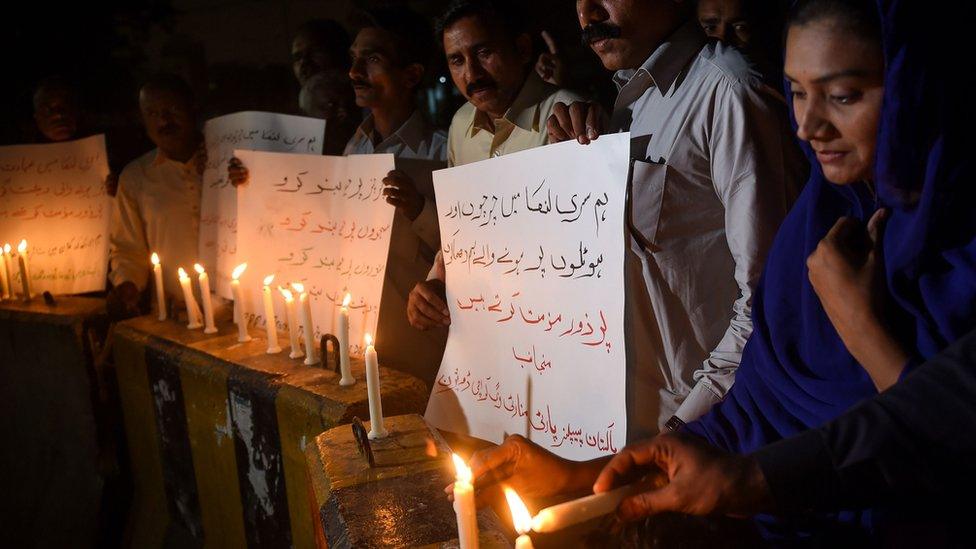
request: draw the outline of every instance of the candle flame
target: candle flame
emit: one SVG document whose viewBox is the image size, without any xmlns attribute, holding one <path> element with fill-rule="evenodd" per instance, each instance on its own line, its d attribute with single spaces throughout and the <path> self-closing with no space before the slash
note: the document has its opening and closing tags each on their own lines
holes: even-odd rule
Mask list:
<svg viewBox="0 0 976 549">
<path fill-rule="evenodd" d="M 151 262 L 154 266 L 158 266 L 160 262 L 159 257 L 157 253 L 153 252 L 151 256 Z"/>
<path fill-rule="evenodd" d="M 300 294 L 304 293 L 305 291 L 303 284 L 295 282 L 294 281 L 291 285 L 291 286 L 294 290 Z"/>
<path fill-rule="evenodd" d="M 534 530 L 538 532 L 542 531 L 554 520 L 552 511 L 549 509 L 543 509 L 531 520 L 531 530 Z"/>
<path fill-rule="evenodd" d="M 20 254 L 24 254 L 26 252 L 27 248 L 27 243 L 26 239 L 23 239 L 18 246 L 18 251 Z"/>
<path fill-rule="evenodd" d="M 270 286 L 273 281 L 276 275 L 272 274 L 264 278 L 263 283 L 264 286 Z"/>
<path fill-rule="evenodd" d="M 511 487 L 504 487 L 504 493 L 512 514 L 514 529 L 521 535 L 526 533 L 532 529 L 532 517 L 524 503 L 517 493 Z"/>
<path fill-rule="evenodd" d="M 7 242 L 4 246 L 4 251 L 9 254 L 10 253 L 12 248 L 10 244 L 8 243 Z"/>
<path fill-rule="evenodd" d="M 466 483 L 470 484 L 472 480 L 472 471 L 458 454 L 453 453 L 452 456 L 456 472 L 456 478 L 457 482 Z"/>
<path fill-rule="evenodd" d="M 367 346 L 368 347 L 373 345 L 373 338 L 371 334 L 367 333 L 366 333 L 364 337 L 365 342 Z"/>
<path fill-rule="evenodd" d="M 293 301 L 293 295 L 290 290 L 287 289 L 283 287 L 279 287 L 279 290 L 286 300 L 287 301 Z"/>
<path fill-rule="evenodd" d="M 245 270 L 247 267 L 247 262 L 239 265 L 233 270 L 232 275 L 233 280 L 237 280 Z"/>
<path fill-rule="evenodd" d="M 181 280 L 189 278 L 185 270 L 181 267 L 178 268 L 178 273 L 179 277 Z"/>
<path fill-rule="evenodd" d="M 204 274 L 205 270 L 203 266 L 198 263 L 194 265 L 194 267 L 195 271 L 200 274 Z"/>
<path fill-rule="evenodd" d="M 4 252 L 4 249 L 1 245 L 0 247 L 0 256 L 2 256 Z"/>
<path fill-rule="evenodd" d="M 342 303 L 342 307 L 348 307 L 351 301 L 351 294 L 347 293 L 344 298 Z"/>
</svg>

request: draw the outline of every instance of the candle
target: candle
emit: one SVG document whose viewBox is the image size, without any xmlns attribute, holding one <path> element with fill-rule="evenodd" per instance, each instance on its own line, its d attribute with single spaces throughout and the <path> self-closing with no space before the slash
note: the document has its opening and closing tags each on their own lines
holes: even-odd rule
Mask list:
<svg viewBox="0 0 976 549">
<path fill-rule="evenodd" d="M 3 265 L 0 265 L 5 272 L 8 283 L 8 296 L 10 299 L 14 299 L 14 281 L 11 269 L 12 269 L 11 264 L 13 260 L 12 255 L 12 246 L 7 242 L 3 247 Z"/>
<path fill-rule="evenodd" d="M 243 301 L 239 278 L 247 267 L 247 263 L 243 263 L 235 268 L 232 273 L 231 287 L 234 300 L 234 311 L 239 333 L 238 342 L 246 342 L 251 340 L 247 330 L 247 323 L 243 311 Z"/>
<path fill-rule="evenodd" d="M 311 299 L 308 293 L 304 291 L 304 286 L 299 283 L 292 283 L 292 287 L 299 295 L 299 301 L 301 305 L 305 350 L 306 356 L 303 364 L 311 366 L 319 362 L 318 360 L 314 344 L 314 326 L 312 322 L 311 305 Z"/>
<path fill-rule="evenodd" d="M 198 279 L 203 307 L 205 329 L 203 332 L 209 334 L 218 332 L 214 322 L 213 308 L 209 283 L 209 278 L 204 268 L 199 264 L 195 264 L 194 268 L 198 274 Z"/>
<path fill-rule="evenodd" d="M 504 487 L 504 493 L 512 515 L 514 528 L 519 535 L 516 541 L 515 549 L 533 549 L 531 538 L 527 535 L 532 526 L 532 517 L 524 503 L 515 491 L 509 487 Z"/>
<path fill-rule="evenodd" d="M 188 321 L 188 329 L 194 329 L 202 327 L 201 319 L 201 315 L 195 299 L 191 285 L 191 281 L 185 270 L 179 266 L 178 271 L 179 279 L 183 293 L 186 306 Z"/>
<path fill-rule="evenodd" d="M 274 278 L 273 274 L 265 278 L 263 282 L 263 298 L 267 337 L 268 343 L 267 354 L 275 354 L 281 352 L 277 337 L 276 318 L 273 304 L 271 288 L 270 285 Z"/>
<path fill-rule="evenodd" d="M 6 256 L 4 253 L 4 248 L 0 245 L 0 299 L 7 299 L 11 298 L 11 292 L 10 285 L 8 281 L 6 265 Z"/>
<path fill-rule="evenodd" d="M 32 297 L 32 293 L 30 283 L 30 275 L 27 248 L 27 242 L 24 238 L 20 243 L 18 247 L 18 258 L 22 285 L 24 297 L 24 301 L 30 301 Z"/>
<path fill-rule="evenodd" d="M 151 256 L 151 262 L 153 266 L 158 312 L 158 320 L 162 321 L 167 319 L 167 314 L 163 282 L 162 271 L 158 254 L 153 252 Z"/>
<path fill-rule="evenodd" d="M 365 354 L 365 362 L 368 402 L 371 429 L 368 435 L 370 439 L 384 438 L 389 434 L 384 426 L 384 421 L 382 409 L 381 393 L 378 366 L 377 354 L 373 345 L 372 337 L 367 333 L 365 336 L 366 347 Z"/>
<path fill-rule="evenodd" d="M 542 533 L 551 532 L 601 516 L 614 512 L 621 501 L 630 496 L 639 493 L 642 488 L 640 484 L 631 484 L 600 494 L 595 494 L 549 507 L 540 511 L 532 520 L 532 530 Z"/>
<path fill-rule="evenodd" d="M 297 325 L 297 318 L 296 305 L 292 293 L 287 289 L 279 287 L 279 290 L 284 297 L 285 301 L 291 351 L 289 355 L 290 358 L 302 358 L 304 355 L 300 346 Z"/>
<path fill-rule="evenodd" d="M 456 480 L 453 487 L 454 505 L 457 520 L 459 549 L 478 549 L 478 528 L 474 493 L 471 470 L 457 454 L 452 454 L 456 472 Z"/>
<path fill-rule="evenodd" d="M 348 307 L 351 300 L 351 295 L 347 293 L 342 303 L 339 315 L 337 337 L 339 344 L 339 354 L 341 378 L 339 382 L 341 386 L 349 386 L 355 384 L 356 380 L 351 373 L 351 369 L 349 357 L 349 322 Z"/>
</svg>

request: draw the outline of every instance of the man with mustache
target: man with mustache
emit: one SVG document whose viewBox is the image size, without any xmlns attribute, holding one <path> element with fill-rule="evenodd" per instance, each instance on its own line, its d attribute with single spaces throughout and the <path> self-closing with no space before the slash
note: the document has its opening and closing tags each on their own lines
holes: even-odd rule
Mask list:
<svg viewBox="0 0 976 549">
<path fill-rule="evenodd" d="M 516 6 L 506 0 L 456 0 L 448 8 L 438 25 L 438 35 L 442 43 L 450 72 L 455 85 L 468 101 L 454 115 L 449 131 L 448 144 L 448 166 L 461 165 L 547 144 L 545 122 L 558 102 L 571 102 L 581 99 L 578 95 L 544 82 L 535 70 L 531 36 L 525 31 L 523 16 Z M 417 284 L 409 296 L 408 315 L 411 324 L 421 330 L 448 326 L 450 321 L 445 300 L 443 260 L 439 254 L 428 280 Z"/>
<path fill-rule="evenodd" d="M 733 382 L 744 344 L 752 330 L 752 297 L 768 248 L 805 175 L 805 165 L 789 129 L 785 104 L 735 48 L 707 40 L 694 16 L 694 4 L 677 0 L 577 0 L 577 12 L 584 39 L 613 74 L 619 91 L 611 118 L 610 131 L 631 131 L 632 175 L 628 249 L 624 260 L 627 301 L 629 437 L 645 438 L 663 427 L 674 428 L 697 418 L 722 399 Z M 557 106 L 547 126 L 553 140 L 576 139 L 585 145 L 602 131 L 597 105 L 580 102 Z"/>
<path fill-rule="evenodd" d="M 116 318 L 138 315 L 140 298 L 148 283 L 151 253 L 156 252 L 169 268 L 164 271 L 164 287 L 170 293 L 179 288 L 176 266 L 192 267 L 198 256 L 198 239 L 201 192 L 201 178 L 205 157 L 192 90 L 181 78 L 173 75 L 158 75 L 147 81 L 139 91 L 139 106 L 146 133 L 156 148 L 129 163 L 120 174 L 118 192 L 113 207 L 110 229 L 110 280 L 114 286 L 108 297 L 109 313 Z"/>
</svg>

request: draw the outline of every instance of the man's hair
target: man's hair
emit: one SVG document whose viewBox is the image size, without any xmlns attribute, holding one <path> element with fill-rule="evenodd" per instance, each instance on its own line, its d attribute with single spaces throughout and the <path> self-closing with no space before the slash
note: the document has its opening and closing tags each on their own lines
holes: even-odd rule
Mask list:
<svg viewBox="0 0 976 549">
<path fill-rule="evenodd" d="M 53 75 L 40 80 L 34 88 L 34 93 L 32 97 L 34 109 L 38 109 L 40 105 L 40 101 L 44 93 L 59 92 L 63 92 L 68 95 L 71 100 L 76 103 L 80 100 L 78 87 L 75 83 L 60 75 Z"/>
<path fill-rule="evenodd" d="M 188 106 L 195 106 L 195 98 L 193 90 L 183 78 L 177 75 L 170 73 L 158 73 L 144 80 L 139 90 L 144 90 L 163 91 L 172 93 L 180 98 Z"/>
<path fill-rule="evenodd" d="M 400 64 L 404 66 L 415 63 L 428 67 L 433 56 L 434 45 L 430 25 L 425 17 L 405 6 L 390 6 L 376 9 L 360 11 L 357 23 L 360 30 L 364 28 L 375 28 L 385 31 L 393 37 L 394 47 L 394 52 Z"/>
<path fill-rule="evenodd" d="M 445 30 L 464 18 L 474 17 L 487 25 L 496 25 L 513 39 L 527 31 L 524 9 L 520 9 L 515 3 L 509 0 L 453 0 L 444 13 L 438 20 L 436 27 L 436 36 L 439 44 L 443 45 L 443 37 Z"/>
<path fill-rule="evenodd" d="M 861 38 L 881 44 L 882 35 L 880 17 L 876 3 L 872 0 L 801 0 L 794 5 L 789 14 L 786 28 L 807 24 L 825 19 L 832 19 Z"/>
<path fill-rule="evenodd" d="M 332 19 L 313 19 L 305 22 L 298 29 L 296 36 L 303 35 L 311 38 L 313 42 L 321 46 L 339 66 L 348 66 L 348 53 L 351 42 L 349 34 L 341 24 Z"/>
</svg>

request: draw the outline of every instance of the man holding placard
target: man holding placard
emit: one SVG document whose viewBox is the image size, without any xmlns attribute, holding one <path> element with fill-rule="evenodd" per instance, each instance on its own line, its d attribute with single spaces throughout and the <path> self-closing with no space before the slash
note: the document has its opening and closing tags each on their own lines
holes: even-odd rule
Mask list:
<svg viewBox="0 0 976 549">
<path fill-rule="evenodd" d="M 440 20 L 437 33 L 441 40 L 454 84 L 468 101 L 455 114 L 449 131 L 448 146 L 448 166 L 461 165 L 547 144 L 545 123 L 556 103 L 581 100 L 579 95 L 544 82 L 535 71 L 531 37 L 524 29 L 524 19 L 519 9 L 506 0 L 455 0 Z M 411 325 L 424 330 L 450 325 L 450 319 L 444 299 L 444 264 L 439 253 L 427 281 L 418 283 L 411 293 L 408 308 L 408 315 Z"/>
<path fill-rule="evenodd" d="M 151 255 L 154 251 L 168 267 L 164 273 L 164 286 L 169 293 L 180 287 L 175 273 L 178 266 L 190 267 L 197 262 L 200 218 L 201 180 L 205 154 L 196 119 L 196 109 L 192 91 L 181 78 L 170 75 L 161 75 L 148 80 L 139 92 L 139 106 L 146 131 L 156 148 L 128 164 L 120 175 L 118 193 L 114 203 L 110 234 L 110 279 L 114 286 L 108 297 L 109 312 L 116 317 L 139 315 L 139 299 L 148 282 Z"/>
</svg>

